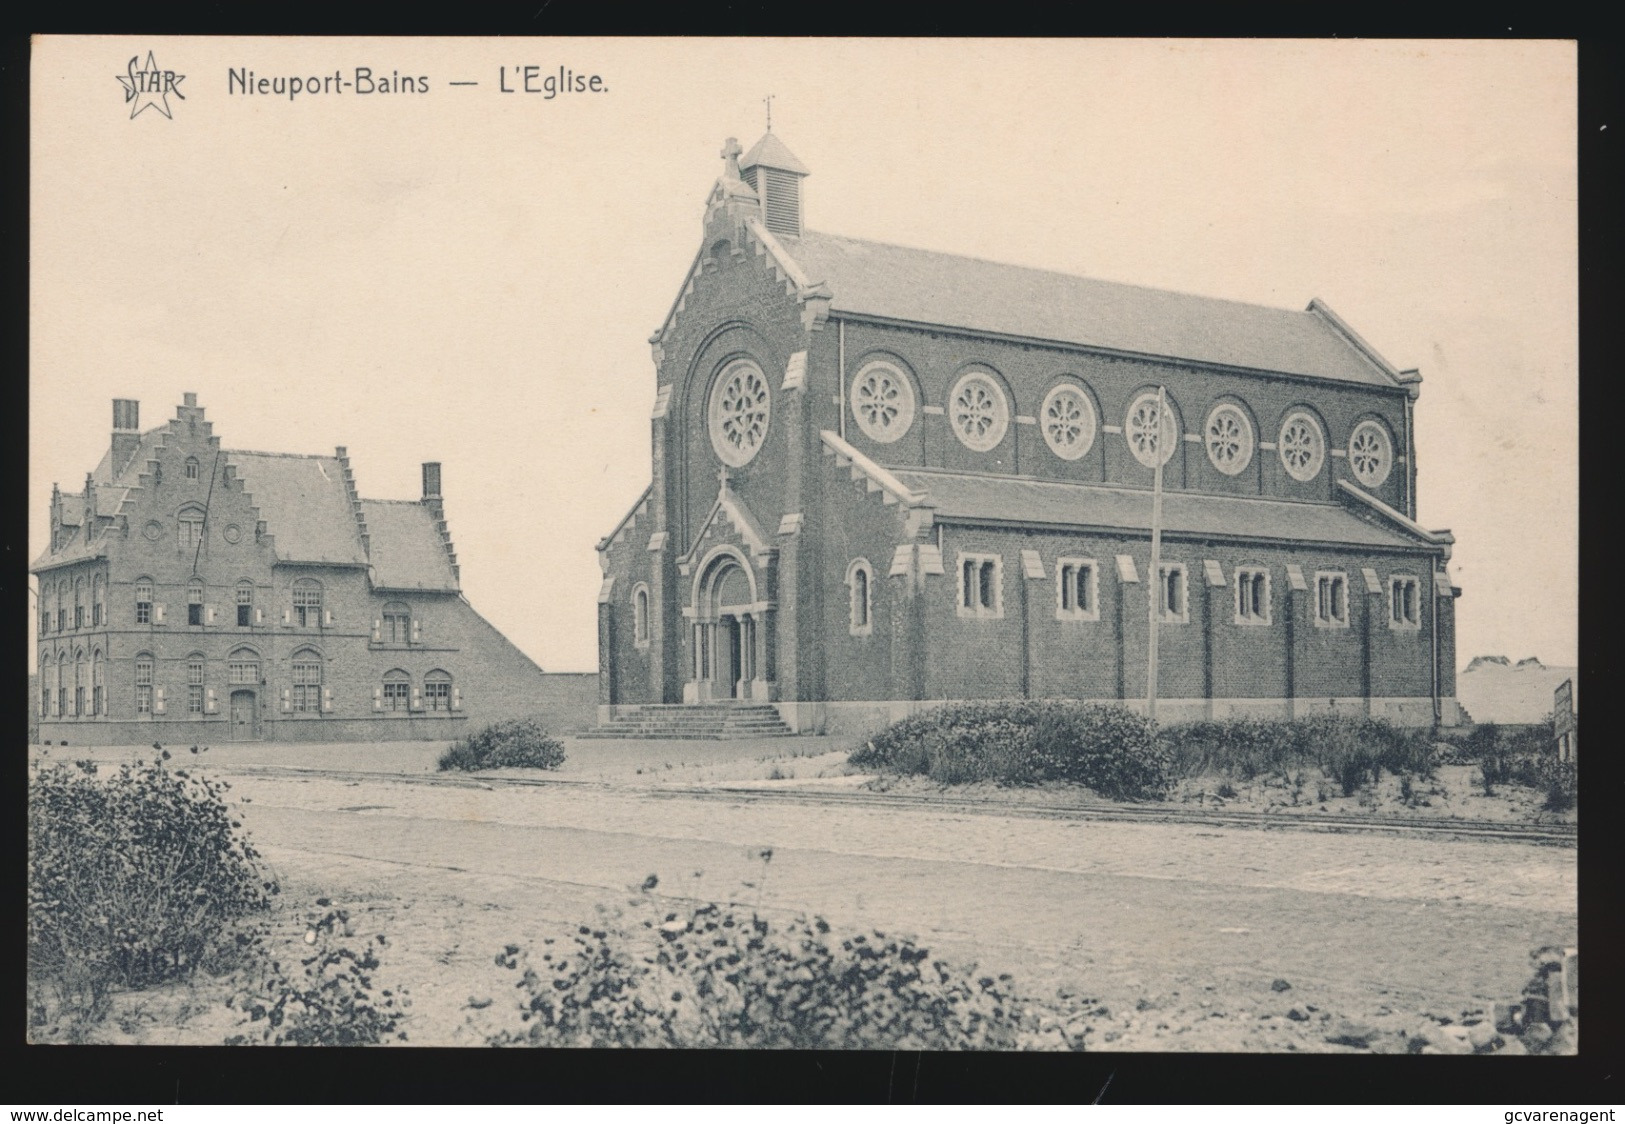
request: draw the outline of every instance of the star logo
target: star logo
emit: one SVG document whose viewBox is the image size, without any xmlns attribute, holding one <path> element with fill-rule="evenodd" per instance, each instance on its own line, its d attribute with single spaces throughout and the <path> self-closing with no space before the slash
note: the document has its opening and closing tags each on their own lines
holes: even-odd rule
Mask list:
<svg viewBox="0 0 1625 1124">
<path fill-rule="evenodd" d="M 132 106 L 130 115 L 132 120 L 147 108 L 156 108 L 164 117 L 173 119 L 167 96 L 171 94 L 185 101 L 179 87 L 185 76 L 158 67 L 153 52 L 149 51 L 144 68 L 138 70 L 139 56 L 134 56 L 129 60 L 126 73 L 115 76 L 125 89 L 125 102 Z"/>
</svg>

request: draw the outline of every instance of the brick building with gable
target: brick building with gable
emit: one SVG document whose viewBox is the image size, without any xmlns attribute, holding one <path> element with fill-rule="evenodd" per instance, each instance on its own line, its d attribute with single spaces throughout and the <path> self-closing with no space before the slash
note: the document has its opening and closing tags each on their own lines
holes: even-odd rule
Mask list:
<svg viewBox="0 0 1625 1124">
<path fill-rule="evenodd" d="M 114 400 L 111 448 L 77 493 L 52 492 L 49 547 L 31 566 L 38 582 L 37 713 L 41 740 L 76 745 L 269 741 L 448 740 L 495 719 L 534 713 L 550 692 L 540 668 L 475 611 L 460 591 L 459 564 L 445 518 L 438 463 L 423 464 L 423 495 L 411 501 L 361 499 L 345 448 L 326 456 L 224 450 L 191 392 L 172 421 L 142 433 L 136 401 Z"/>
<path fill-rule="evenodd" d="M 651 433 L 652 484 L 601 545 L 599 722 L 625 726 L 652 705 L 767 703 L 796 731 L 865 730 L 942 699 L 1063 698 L 1145 705 L 1152 598 L 1159 616 L 1159 718 L 1347 712 L 1416 725 L 1456 723 L 1452 535 L 1417 525 L 1413 411 L 1421 375 L 1393 367 L 1318 299 L 1299 312 L 1176 293 L 813 232 L 804 227 L 805 167 L 771 131 L 743 157 L 732 139 L 706 204 L 700 248 L 666 320 L 651 338 L 657 381 Z M 1165 489 L 1160 573 L 1149 573 L 1153 468 L 1161 459 Z"/>
</svg>

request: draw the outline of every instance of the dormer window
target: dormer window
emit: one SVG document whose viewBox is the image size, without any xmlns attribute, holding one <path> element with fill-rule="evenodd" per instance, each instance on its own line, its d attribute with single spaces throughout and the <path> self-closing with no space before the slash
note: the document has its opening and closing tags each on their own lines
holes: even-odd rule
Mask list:
<svg viewBox="0 0 1625 1124">
<path fill-rule="evenodd" d="M 197 458 L 189 456 L 184 463 L 184 471 L 186 479 L 191 480 L 195 480 L 199 479 L 200 473 L 200 465 Z"/>
<path fill-rule="evenodd" d="M 409 607 L 402 602 L 390 602 L 384 607 L 382 615 L 382 642 L 391 645 L 407 645 L 410 641 L 410 628 L 411 620 Z"/>
<path fill-rule="evenodd" d="M 299 628 L 308 628 L 319 627 L 322 622 L 322 586 L 313 579 L 298 579 L 294 584 L 292 592 L 293 612 L 293 623 Z"/>
</svg>

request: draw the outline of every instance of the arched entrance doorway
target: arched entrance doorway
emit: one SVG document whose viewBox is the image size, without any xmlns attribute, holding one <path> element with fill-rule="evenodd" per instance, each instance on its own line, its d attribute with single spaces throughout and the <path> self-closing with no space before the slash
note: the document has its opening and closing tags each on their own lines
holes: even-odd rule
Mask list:
<svg viewBox="0 0 1625 1124">
<path fill-rule="evenodd" d="M 692 617 L 691 690 L 685 693 L 694 701 L 763 698 L 767 696 L 763 673 L 763 619 L 766 612 L 757 599 L 753 575 L 731 554 L 722 554 L 708 565 L 697 585 Z"/>
</svg>

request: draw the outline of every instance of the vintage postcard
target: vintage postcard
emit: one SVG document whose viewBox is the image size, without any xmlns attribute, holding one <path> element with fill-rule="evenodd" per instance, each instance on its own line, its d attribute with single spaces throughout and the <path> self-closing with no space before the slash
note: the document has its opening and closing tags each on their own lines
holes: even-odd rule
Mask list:
<svg viewBox="0 0 1625 1124">
<path fill-rule="evenodd" d="M 1552 41 L 44 37 L 32 49 L 30 353 L 30 1039 L 41 1043 L 1573 1054 L 1579 1047 L 1576 870 L 1578 413 L 1575 45 Z"/>
</svg>

